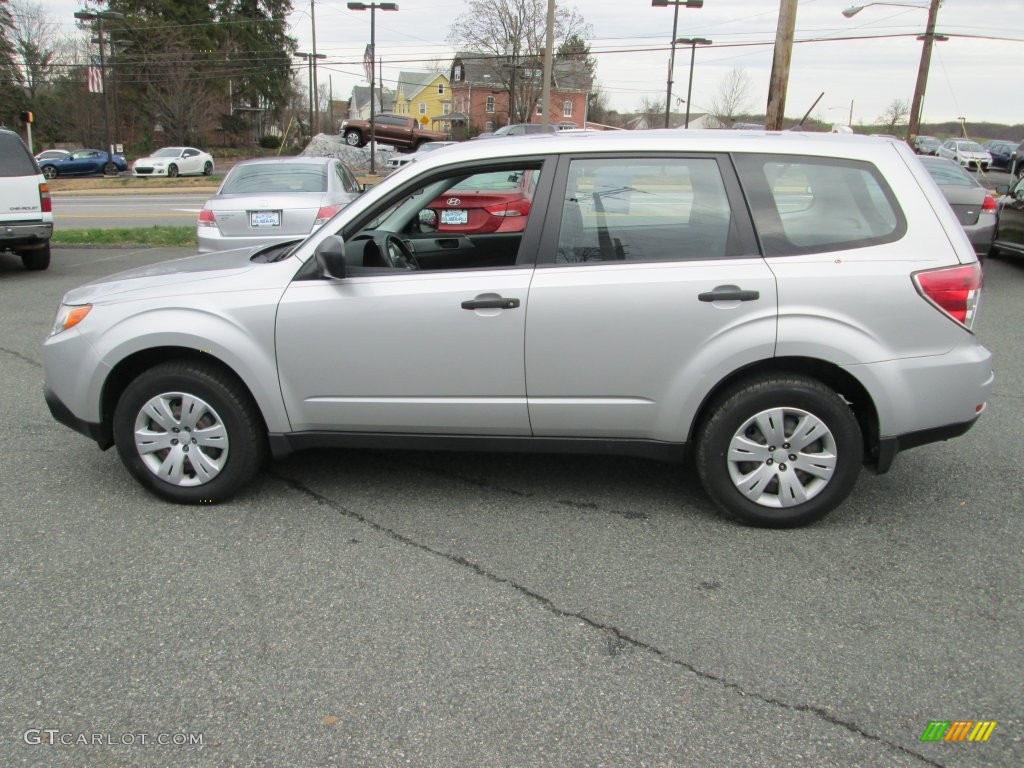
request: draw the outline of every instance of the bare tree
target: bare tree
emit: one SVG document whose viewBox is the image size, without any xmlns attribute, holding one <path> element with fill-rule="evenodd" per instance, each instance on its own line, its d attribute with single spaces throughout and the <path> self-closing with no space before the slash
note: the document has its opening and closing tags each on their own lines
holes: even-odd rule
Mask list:
<svg viewBox="0 0 1024 768">
<path fill-rule="evenodd" d="M 30 102 L 34 100 L 41 86 L 50 81 L 53 76 L 54 66 L 59 63 L 62 53 L 66 47 L 66 41 L 62 40 L 59 26 L 46 11 L 42 5 L 17 1 L 10 3 L 11 16 L 13 20 L 12 41 L 15 51 L 16 63 Z"/>
<path fill-rule="evenodd" d="M 468 0 L 468 10 L 453 21 L 448 40 L 453 46 L 479 55 L 493 65 L 493 77 L 510 95 L 510 122 L 524 122 L 538 101 L 543 88 L 543 57 L 545 49 L 547 0 Z M 573 35 L 585 40 L 591 33 L 590 27 L 576 10 L 556 6 L 553 50 Z"/>
<path fill-rule="evenodd" d="M 718 93 L 712 101 L 709 111 L 711 115 L 720 127 L 731 127 L 739 117 L 746 113 L 749 109 L 751 99 L 752 83 L 750 77 L 743 68 L 733 68 L 720 83 Z"/>
<path fill-rule="evenodd" d="M 904 100 L 894 99 L 886 108 L 882 115 L 879 118 L 879 123 L 885 126 L 888 133 L 895 134 L 897 126 L 905 122 L 910 110 L 908 102 Z"/>
<path fill-rule="evenodd" d="M 638 119 L 635 127 L 644 129 L 657 127 L 661 126 L 665 110 L 663 102 L 657 99 L 651 99 L 645 96 L 642 100 L 637 113 Z"/>
</svg>

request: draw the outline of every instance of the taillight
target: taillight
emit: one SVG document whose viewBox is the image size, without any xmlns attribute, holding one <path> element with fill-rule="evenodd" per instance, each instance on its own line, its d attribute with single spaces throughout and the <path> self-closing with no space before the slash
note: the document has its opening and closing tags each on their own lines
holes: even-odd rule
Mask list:
<svg viewBox="0 0 1024 768">
<path fill-rule="evenodd" d="M 497 203 L 485 206 L 484 210 L 489 214 L 501 217 L 516 217 L 528 215 L 531 207 L 530 201 L 525 199 L 519 200 L 507 203 Z"/>
<path fill-rule="evenodd" d="M 333 205 L 331 206 L 324 206 L 320 208 L 317 214 L 314 226 L 319 227 L 334 216 L 342 207 L 341 205 Z"/>
<path fill-rule="evenodd" d="M 48 212 L 52 212 L 52 199 L 47 184 L 43 183 L 39 183 L 39 189 L 41 212 L 45 213 Z"/>
<path fill-rule="evenodd" d="M 973 326 L 982 283 L 982 270 L 978 262 L 970 264 L 926 270 L 912 274 L 917 291 L 931 303 L 957 322 L 969 329 Z"/>
<path fill-rule="evenodd" d="M 198 226 L 203 227 L 216 227 L 217 225 L 216 218 L 213 210 L 205 207 L 200 210 L 198 218 Z"/>
<path fill-rule="evenodd" d="M 990 195 L 986 195 L 982 205 L 982 211 L 993 211 L 997 210 L 997 203 L 995 199 Z"/>
</svg>

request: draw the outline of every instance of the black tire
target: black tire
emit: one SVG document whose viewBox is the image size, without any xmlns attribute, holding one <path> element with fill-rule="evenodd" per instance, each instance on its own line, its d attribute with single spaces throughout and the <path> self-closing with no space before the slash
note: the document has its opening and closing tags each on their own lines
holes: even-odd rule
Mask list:
<svg viewBox="0 0 1024 768">
<path fill-rule="evenodd" d="M 204 164 L 203 171 L 203 176 L 210 176 L 213 171 L 213 162 L 208 161 Z"/>
<path fill-rule="evenodd" d="M 696 437 L 696 466 L 705 489 L 718 506 L 744 523 L 761 527 L 784 528 L 806 525 L 824 517 L 847 497 L 857 480 L 863 461 L 863 443 L 860 425 L 847 403 L 822 382 L 796 374 L 776 374 L 742 382 L 724 393 L 708 409 Z M 815 424 L 817 431 L 802 438 L 792 429 L 799 423 L 806 427 Z M 808 495 L 805 501 L 786 502 L 800 494 Z M 770 431 L 778 430 L 775 441 L 759 425 Z M 751 461 L 737 460 L 737 455 L 750 454 Z M 746 494 L 740 490 L 740 484 L 750 487 Z M 735 439 L 737 452 L 730 452 Z M 811 440 L 798 448 L 795 443 Z"/>
<path fill-rule="evenodd" d="M 266 455 L 266 432 L 256 406 L 247 390 L 233 377 L 217 368 L 200 362 L 176 361 L 158 365 L 144 372 L 128 385 L 118 400 L 113 417 L 113 433 L 119 455 L 130 473 L 156 495 L 173 502 L 185 504 L 215 503 L 227 500 L 248 484 L 256 474 Z M 193 410 L 192 429 L 207 433 L 205 442 L 199 443 L 195 437 L 180 439 L 173 436 L 191 434 L 188 427 L 168 427 L 189 423 L 189 417 L 182 412 L 182 395 L 203 402 Z M 136 445 L 135 434 L 138 423 L 150 430 L 153 446 L 177 440 L 173 446 L 141 452 Z M 152 402 L 167 403 L 170 418 L 162 425 L 143 408 Z M 217 472 L 205 480 L 201 475 L 220 462 Z M 176 480 L 168 479 L 176 463 L 180 477 Z"/>
<path fill-rule="evenodd" d="M 349 130 L 344 133 L 344 141 L 349 146 L 358 147 L 362 147 L 364 143 L 361 133 L 355 130 Z"/>
<path fill-rule="evenodd" d="M 37 248 L 20 250 L 17 252 L 21 259 L 26 270 L 35 271 L 42 271 L 47 269 L 50 263 L 51 257 L 50 243 L 48 241 L 43 247 Z"/>
<path fill-rule="evenodd" d="M 118 174 L 119 172 L 116 166 L 113 162 L 108 161 L 103 167 L 103 173 L 108 176 L 113 176 Z"/>
<path fill-rule="evenodd" d="M 173 178 L 178 177 L 179 173 L 178 167 L 173 163 L 168 166 L 167 173 L 168 177 Z"/>
<path fill-rule="evenodd" d="M 50 165 L 43 165 L 41 170 L 45 178 L 50 179 L 56 178 L 58 175 L 58 171 L 54 166 Z"/>
</svg>

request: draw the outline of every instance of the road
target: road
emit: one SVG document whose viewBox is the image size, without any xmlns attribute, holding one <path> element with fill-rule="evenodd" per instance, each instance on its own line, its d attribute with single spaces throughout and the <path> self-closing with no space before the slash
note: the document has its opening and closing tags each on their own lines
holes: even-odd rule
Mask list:
<svg viewBox="0 0 1024 768">
<path fill-rule="evenodd" d="M 901 454 L 889 475 L 862 477 L 848 502 L 819 525 L 794 531 L 754 530 L 720 519 L 687 468 L 618 458 L 353 451 L 311 451 L 271 465 L 253 489 L 227 505 L 188 508 L 159 502 L 130 480 L 117 458 L 50 419 L 41 396 L 40 346 L 62 291 L 100 275 L 188 253 L 184 249 L 55 250 L 49 272 L 25 273 L 16 258 L 0 254 L 0 521 L 0 648 L 0 765 L 93 766 L 683 766 L 935 766 L 1016 768 L 1024 763 L 1022 618 L 1024 358 L 1019 331 L 1024 262 L 989 261 L 978 332 L 997 357 L 997 380 L 988 412 L 967 436 Z M 997 721 L 986 743 L 921 743 L 924 729 L 934 720 Z M 201 740 L 202 746 L 158 745 L 158 735 Z M 36 744 L 45 730 L 67 745 Z"/>
<path fill-rule="evenodd" d="M 147 194 L 92 195 L 86 194 L 64 194 L 54 197 L 53 204 L 55 227 L 61 229 L 131 227 L 150 227 L 155 225 L 184 226 L 195 225 L 199 211 L 210 194 L 184 194 L 151 193 Z"/>
</svg>

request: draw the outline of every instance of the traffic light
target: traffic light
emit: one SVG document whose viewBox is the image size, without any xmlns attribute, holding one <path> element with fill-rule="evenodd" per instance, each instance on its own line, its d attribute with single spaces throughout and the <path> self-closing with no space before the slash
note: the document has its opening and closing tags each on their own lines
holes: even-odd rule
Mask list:
<svg viewBox="0 0 1024 768">
<path fill-rule="evenodd" d="M 22 124 L 31 124 L 33 121 L 33 113 L 30 111 L 23 111 L 19 113 L 19 118 Z"/>
</svg>

